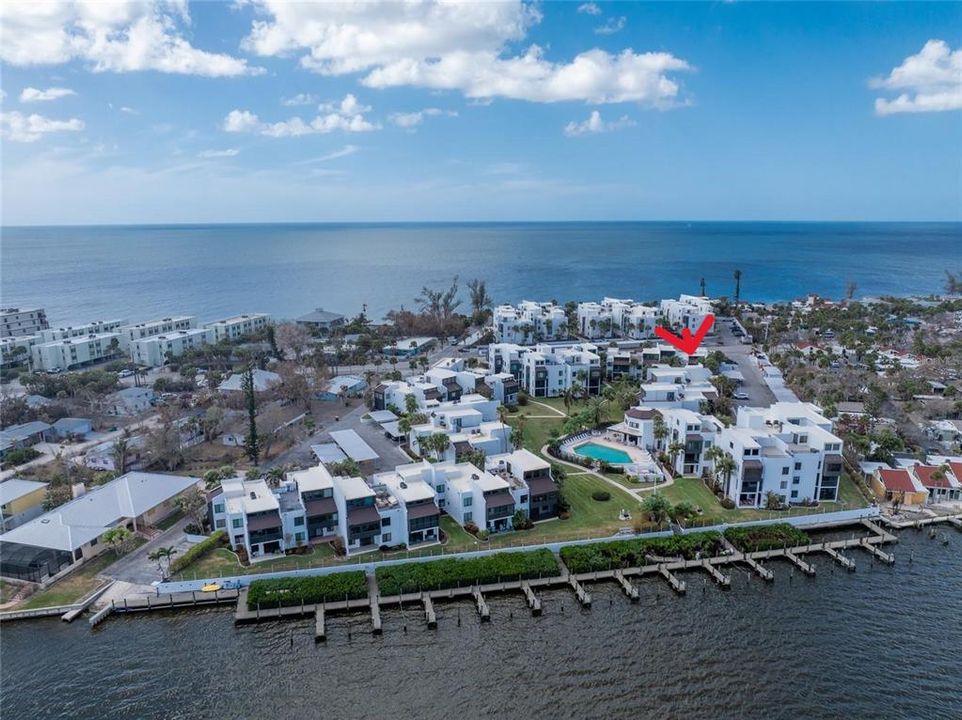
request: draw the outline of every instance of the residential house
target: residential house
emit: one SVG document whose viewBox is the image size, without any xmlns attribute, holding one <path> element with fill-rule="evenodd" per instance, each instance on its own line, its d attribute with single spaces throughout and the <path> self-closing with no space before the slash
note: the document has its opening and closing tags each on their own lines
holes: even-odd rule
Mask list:
<svg viewBox="0 0 962 720">
<path fill-rule="evenodd" d="M 891 501 L 896 501 L 904 505 L 923 505 L 927 502 L 929 493 L 921 483 L 914 473 L 905 468 L 877 468 L 871 482 L 872 490 L 880 500 Z"/>
<path fill-rule="evenodd" d="M 74 437 L 83 437 L 92 432 L 92 420 L 85 418 L 78 418 L 66 417 L 56 420 L 52 425 L 52 437 L 59 439 L 64 439 Z"/>
<path fill-rule="evenodd" d="M 41 442 L 45 442 L 53 436 L 52 426 L 41 421 L 30 422 L 8 427 L 0 430 L 0 458 L 4 458 L 9 451 L 33 446 Z"/>
<path fill-rule="evenodd" d="M 915 475 L 919 482 L 928 492 L 927 503 L 955 502 L 962 498 L 962 484 L 954 473 L 953 469 L 949 463 L 941 465 L 927 465 L 919 464 L 912 467 L 910 471 Z"/>
<path fill-rule="evenodd" d="M 274 388 L 282 383 L 282 378 L 279 374 L 269 371 L 255 368 L 252 370 L 253 388 L 256 393 L 265 392 Z M 239 393 L 244 392 L 244 377 L 245 373 L 233 373 L 218 386 L 219 391 L 225 393 Z"/>
<path fill-rule="evenodd" d="M 151 388 L 143 387 L 127 387 L 107 396 L 107 414 L 129 416 L 138 414 L 150 410 L 157 401 L 157 394 Z"/>
<path fill-rule="evenodd" d="M 43 510 L 42 506 L 46 498 L 47 487 L 46 483 L 18 478 L 11 478 L 0 482 L 0 532 L 6 532 L 42 514 Z"/>
<path fill-rule="evenodd" d="M 345 318 L 343 315 L 325 310 L 321 308 L 317 309 L 300 317 L 294 321 L 298 324 L 304 326 L 311 330 L 321 334 L 327 334 L 337 328 L 342 327 L 345 323 Z"/>
</svg>

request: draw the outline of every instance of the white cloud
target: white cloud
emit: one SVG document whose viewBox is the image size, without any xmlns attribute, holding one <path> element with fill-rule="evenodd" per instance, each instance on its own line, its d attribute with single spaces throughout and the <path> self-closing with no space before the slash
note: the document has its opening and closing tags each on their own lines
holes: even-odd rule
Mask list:
<svg viewBox="0 0 962 720">
<path fill-rule="evenodd" d="M 0 21 L 4 29 L 4 41 L 0 47 L 0 59 L 14 65 L 47 65 L 79 60 L 89 63 L 95 72 L 125 72 L 151 70 L 167 73 L 200 75 L 213 77 L 258 74 L 264 70 L 249 66 L 246 60 L 225 54 L 207 52 L 194 47 L 182 36 L 181 27 L 190 23 L 186 0 L 149 1 L 132 0 L 5 0 L 0 5 Z"/>
<path fill-rule="evenodd" d="M 568 63 L 555 63 L 545 60 L 539 47 L 533 45 L 524 56 L 502 59 L 491 53 L 453 53 L 435 61 L 402 61 L 373 71 L 363 82 L 370 87 L 381 88 L 411 85 L 440 89 L 459 89 L 470 98 L 503 97 L 536 102 L 583 101 L 597 104 L 606 103 L 637 102 L 660 108 L 667 108 L 678 104 L 679 85 L 667 76 L 667 72 L 691 70 L 688 63 L 668 53 L 642 53 L 626 50 L 615 56 L 599 49 L 581 53 Z"/>
<path fill-rule="evenodd" d="M 363 113 L 369 111 L 370 107 L 362 106 L 353 95 L 349 94 L 338 103 L 320 105 L 322 113 L 307 122 L 296 116 L 284 121 L 269 123 L 261 121 L 257 115 L 247 110 L 232 110 L 225 119 L 223 129 L 228 132 L 249 132 L 271 137 L 295 137 L 312 134 L 324 134 L 336 131 L 353 132 L 365 132 L 379 129 L 379 125 L 370 122 L 364 118 Z"/>
<path fill-rule="evenodd" d="M 935 39 L 927 41 L 920 52 L 907 58 L 886 77 L 873 79 L 870 83 L 872 87 L 902 92 L 895 99 L 876 98 L 875 110 L 878 115 L 888 115 L 898 113 L 936 112 L 962 109 L 962 49 L 952 50 L 945 41 Z"/>
<path fill-rule="evenodd" d="M 31 87 L 27 87 L 21 93 L 19 98 L 21 103 L 40 102 L 52 101 L 69 96 L 76 95 L 76 92 L 67 88 L 53 87 L 43 90 Z"/>
<path fill-rule="evenodd" d="M 350 156 L 358 152 L 359 148 L 358 146 L 352 144 L 348 144 L 338 150 L 332 152 L 319 158 L 318 161 L 327 161 Z"/>
<path fill-rule="evenodd" d="M 626 23 L 626 19 L 623 15 L 618 17 L 609 18 L 605 25 L 596 27 L 594 31 L 596 34 L 609 35 L 617 33 L 624 29 Z"/>
<path fill-rule="evenodd" d="M 221 150 L 208 150 L 202 151 L 197 154 L 197 158 L 208 159 L 231 157 L 237 156 L 239 153 L 239 149 L 235 148 L 228 148 Z"/>
<path fill-rule="evenodd" d="M 122 113 L 134 115 L 139 114 L 137 110 L 131 107 L 127 106 L 121 106 L 119 109 Z"/>
<path fill-rule="evenodd" d="M 255 21 L 243 47 L 267 57 L 300 54 L 300 65 L 324 75 L 363 73 L 362 84 L 374 88 L 410 86 L 459 91 L 471 99 L 502 97 L 536 102 L 583 101 L 596 103 L 634 101 L 661 108 L 678 105 L 679 86 L 667 73 L 691 69 L 687 62 L 666 52 L 636 53 L 630 48 L 614 55 L 597 49 L 585 51 L 570 61 L 548 61 L 539 46 L 532 46 L 522 55 L 514 55 L 507 49 L 525 38 L 530 27 L 542 20 L 537 4 L 511 0 L 505 2 L 471 3 L 435 2 L 291 3 L 280 0 L 256 0 L 255 4 L 266 19 Z"/>
<path fill-rule="evenodd" d="M 405 113 L 394 113 L 389 116 L 390 121 L 399 127 L 410 129 L 421 124 L 425 117 L 438 116 L 458 117 L 457 111 L 448 111 L 437 108 L 426 108 L 420 111 Z"/>
<path fill-rule="evenodd" d="M 595 2 L 587 2 L 578 6 L 577 11 L 580 14 L 586 14 L 594 16 L 602 14 L 601 8 Z"/>
<path fill-rule="evenodd" d="M 74 118 L 67 120 L 55 120 L 36 114 L 24 115 L 19 112 L 2 112 L 0 116 L 0 134 L 12 141 L 28 143 L 36 141 L 46 134 L 60 132 L 76 132 L 84 129 L 84 124 L 81 120 Z"/>
<path fill-rule="evenodd" d="M 632 120 L 627 116 L 623 116 L 617 120 L 612 122 L 605 122 L 602 118 L 599 111 L 592 111 L 587 120 L 580 122 L 569 122 L 565 127 L 563 132 L 566 136 L 573 137 L 588 134 L 596 134 L 613 131 L 630 127 L 635 126 L 636 122 Z"/>
<path fill-rule="evenodd" d="M 316 103 L 318 99 L 313 95 L 304 93 L 300 93 L 288 98 L 282 99 L 282 105 L 290 107 L 295 106 L 312 105 Z"/>
</svg>

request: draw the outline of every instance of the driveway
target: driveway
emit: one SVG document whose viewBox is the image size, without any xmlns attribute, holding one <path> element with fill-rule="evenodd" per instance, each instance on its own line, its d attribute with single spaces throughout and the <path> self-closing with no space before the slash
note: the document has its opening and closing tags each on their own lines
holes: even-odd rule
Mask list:
<svg viewBox="0 0 962 720">
<path fill-rule="evenodd" d="M 720 350 L 737 365 L 744 379 L 737 390 L 746 393 L 750 399 L 733 401 L 736 406 L 770 406 L 775 400 L 775 396 L 764 381 L 761 371 L 753 361 L 751 355 L 753 346 L 740 343 L 737 337 L 732 334 L 729 324 L 724 322 L 719 322 L 716 326 L 715 338 L 721 340 L 721 345 L 708 345 L 708 350 Z"/>
<path fill-rule="evenodd" d="M 176 557 L 183 554 L 193 543 L 189 542 L 184 534 L 184 526 L 189 522 L 189 518 L 183 518 L 173 526 L 126 556 L 122 557 L 104 570 L 101 574 L 110 578 L 138 585 L 147 585 L 163 579 L 155 561 L 149 559 L 148 555 L 161 547 L 174 546 L 177 551 Z"/>
</svg>

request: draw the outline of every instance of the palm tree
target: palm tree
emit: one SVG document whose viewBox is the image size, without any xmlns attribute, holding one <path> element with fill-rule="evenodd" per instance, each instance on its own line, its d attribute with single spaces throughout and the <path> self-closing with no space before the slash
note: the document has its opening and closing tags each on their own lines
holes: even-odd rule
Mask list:
<svg viewBox="0 0 962 720">
<path fill-rule="evenodd" d="M 677 440 L 668 445 L 667 452 L 670 459 L 671 466 L 673 471 L 676 471 L 676 461 L 679 454 L 685 449 L 685 445 Z"/>
<path fill-rule="evenodd" d="M 706 286 L 705 279 L 703 276 L 700 280 L 700 294 L 702 297 L 706 297 Z"/>
<path fill-rule="evenodd" d="M 512 444 L 517 448 L 523 447 L 525 436 L 525 415 L 520 415 L 517 422 L 512 431 L 511 440 Z"/>
<path fill-rule="evenodd" d="M 493 302 L 486 288 L 486 281 L 479 279 L 474 279 L 467 283 L 470 297 L 470 301 L 473 311 L 476 320 L 481 320 L 486 312 L 491 309 Z"/>
<path fill-rule="evenodd" d="M 712 463 L 712 481 L 713 489 L 717 489 L 718 463 L 725 454 L 723 450 L 718 445 L 713 445 L 704 452 L 704 459 Z"/>
<path fill-rule="evenodd" d="M 606 417 L 608 405 L 608 400 L 599 396 L 592 399 L 589 403 L 587 410 L 595 426 L 600 426 Z"/>
<path fill-rule="evenodd" d="M 437 459 L 441 460 L 445 452 L 450 446 L 450 439 L 448 435 L 444 433 L 435 433 L 430 439 L 432 448 L 435 452 Z"/>
<path fill-rule="evenodd" d="M 730 453 L 725 452 L 723 457 L 716 463 L 716 472 L 722 475 L 725 479 L 725 489 L 726 493 L 733 473 L 738 468 L 733 458 Z"/>
<path fill-rule="evenodd" d="M 574 401 L 575 397 L 574 389 L 577 385 L 573 383 L 562 392 L 562 400 L 566 410 L 566 414 L 570 414 L 570 409 Z"/>
<path fill-rule="evenodd" d="M 170 576 L 171 560 L 173 556 L 177 551 L 174 546 L 159 547 L 156 551 L 148 554 L 148 559 L 156 562 L 164 580 Z"/>
<path fill-rule="evenodd" d="M 740 283 L 742 275 L 742 271 L 739 269 L 734 270 L 735 289 L 734 296 L 735 304 L 738 305 L 740 298 Z"/>
<path fill-rule="evenodd" d="M 269 486 L 273 488 L 278 488 L 280 485 L 284 477 L 284 471 L 283 467 L 273 467 L 264 472 L 264 478 Z"/>
<path fill-rule="evenodd" d="M 656 441 L 656 449 L 662 445 L 662 441 L 668 436 L 668 429 L 661 414 L 655 414 L 653 421 L 653 435 Z"/>
<path fill-rule="evenodd" d="M 126 437 L 120 437 L 114 443 L 112 450 L 112 454 L 115 470 L 122 475 L 127 472 L 127 467 L 130 447 Z"/>
</svg>

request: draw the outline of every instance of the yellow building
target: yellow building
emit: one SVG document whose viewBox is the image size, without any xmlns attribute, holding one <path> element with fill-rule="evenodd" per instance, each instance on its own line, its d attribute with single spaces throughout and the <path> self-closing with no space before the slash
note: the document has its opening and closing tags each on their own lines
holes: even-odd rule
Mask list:
<svg viewBox="0 0 962 720">
<path fill-rule="evenodd" d="M 39 482 L 16 478 L 12 478 L 0 483 L 0 532 L 5 532 L 18 526 L 40 515 L 43 511 L 42 506 L 46 496 L 47 484 Z"/>
</svg>

